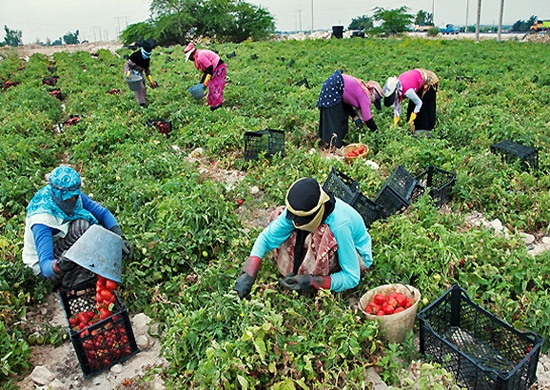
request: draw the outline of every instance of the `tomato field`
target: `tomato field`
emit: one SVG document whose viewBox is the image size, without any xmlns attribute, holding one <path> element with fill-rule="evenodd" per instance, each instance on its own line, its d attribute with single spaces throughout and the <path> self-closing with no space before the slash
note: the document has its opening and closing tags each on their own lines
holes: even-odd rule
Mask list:
<svg viewBox="0 0 550 390">
<path fill-rule="evenodd" d="M 160 87 L 147 90 L 148 106 L 141 109 L 123 79 L 124 56 L 131 50 L 41 54 L 22 59 L 9 50 L 0 53 L 0 266 L 0 357 L 13 352 L 0 362 L 0 378 L 9 386 L 15 376 L 29 369 L 28 327 L 20 324 L 26 310 L 52 290 L 25 268 L 21 260 L 26 207 L 35 192 L 45 184 L 44 176 L 61 163 L 72 164 L 83 176 L 83 190 L 112 211 L 134 249 L 133 259 L 125 263 L 118 294 L 132 312 L 143 312 L 162 324 L 159 336 L 169 365 L 162 374 L 168 388 L 281 389 L 314 389 L 367 388 L 365 369 L 374 365 L 388 384 L 398 385 L 398 375 L 411 359 L 419 358 L 412 333 L 401 346 L 384 344 L 374 322 L 368 322 L 357 309 L 360 296 L 378 285 L 402 282 L 416 287 L 422 294 L 419 310 L 458 282 L 475 301 L 515 327 L 550 338 L 550 254 L 530 255 L 521 233 L 529 233 L 540 239 L 550 233 L 550 161 L 546 152 L 550 143 L 550 65 L 543 60 L 545 44 L 492 41 L 354 38 L 322 40 L 249 42 L 208 46 L 219 53 L 228 66 L 224 106 L 213 113 L 203 101 L 194 101 L 187 88 L 199 82 L 200 75 L 184 56 L 182 46 L 154 49 L 151 59 L 152 76 Z M 359 182 L 362 193 L 372 199 L 398 164 L 417 176 L 430 164 L 456 174 L 452 202 L 440 209 L 425 195 L 405 211 L 371 224 L 374 263 L 356 289 L 337 294 L 322 290 L 314 299 L 281 290 L 276 264 L 266 255 L 250 299 L 241 301 L 231 290 L 261 226 L 253 222 L 256 215 L 283 204 L 287 188 L 298 178 L 309 175 L 323 182 L 334 166 Z M 387 77 L 418 67 L 434 71 L 442 82 L 437 97 L 437 124 L 431 137 L 414 137 L 404 120 L 393 130 L 393 108 L 372 112 L 379 129 L 375 132 L 351 126 L 345 142 L 368 144 L 368 156 L 348 162 L 320 148 L 317 133 L 319 111 L 315 106 L 322 83 L 336 69 L 383 84 Z M 244 132 L 271 129 L 285 131 L 285 155 L 243 159 Z M 538 149 L 538 170 L 527 170 L 490 152 L 490 146 L 506 139 Z M 477 211 L 490 220 L 498 218 L 510 234 L 503 234 L 469 223 L 466 217 Z M 241 179 L 228 183 L 211 172 L 238 172 Z M 42 82 L 56 75 L 55 87 Z M 171 123 L 161 129 L 149 123 Z M 378 170 L 365 162 L 375 160 Z"/>
</svg>

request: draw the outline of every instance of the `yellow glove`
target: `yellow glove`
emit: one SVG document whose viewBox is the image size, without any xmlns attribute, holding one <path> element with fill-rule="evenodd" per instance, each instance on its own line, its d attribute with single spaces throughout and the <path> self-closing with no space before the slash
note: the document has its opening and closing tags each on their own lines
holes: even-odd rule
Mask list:
<svg viewBox="0 0 550 390">
<path fill-rule="evenodd" d="M 414 124 L 415 118 L 416 120 L 417 114 L 413 112 L 412 112 L 410 116 L 410 118 L 408 122 L 408 124 Z"/>
<path fill-rule="evenodd" d="M 147 79 L 149 82 L 149 83 L 153 84 L 153 80 L 151 75 L 147 75 Z"/>
<path fill-rule="evenodd" d="M 397 127 L 398 124 L 400 120 L 400 117 L 398 116 L 394 116 L 394 121 L 393 128 Z"/>
<path fill-rule="evenodd" d="M 129 69 L 126 73 L 126 77 L 130 77 L 131 72 L 130 71 Z"/>
<path fill-rule="evenodd" d="M 211 78 L 211 75 L 209 74 L 208 73 L 203 83 L 205 87 L 208 87 L 208 84 Z"/>
</svg>

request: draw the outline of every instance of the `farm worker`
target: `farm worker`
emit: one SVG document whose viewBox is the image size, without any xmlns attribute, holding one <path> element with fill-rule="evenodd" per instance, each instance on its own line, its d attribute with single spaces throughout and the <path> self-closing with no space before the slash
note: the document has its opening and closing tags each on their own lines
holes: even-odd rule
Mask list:
<svg viewBox="0 0 550 390">
<path fill-rule="evenodd" d="M 50 280 L 56 287 L 69 288 L 94 278 L 96 275 L 62 256 L 92 224 L 99 224 L 123 238 L 123 257 L 128 257 L 130 253 L 130 243 L 124 239 L 120 226 L 110 211 L 100 204 L 94 201 L 81 191 L 81 178 L 77 171 L 68 166 L 61 166 L 54 169 L 47 177 L 48 184 L 35 194 L 27 207 L 26 223 L 24 237 L 24 245 L 22 254 L 23 262 L 32 269 L 35 275 L 39 275 Z"/>
<path fill-rule="evenodd" d="M 356 287 L 360 280 L 361 275 L 372 263 L 371 239 L 361 215 L 347 203 L 325 192 L 314 178 L 302 178 L 293 183 L 286 194 L 286 206 L 280 206 L 272 212 L 270 223 L 258 236 L 239 276 L 234 287 L 241 299 L 249 295 L 261 265 L 261 260 L 266 253 L 272 250 L 280 273 L 284 276 L 279 281 L 283 288 L 303 293 L 314 291 L 322 288 L 337 292 Z"/>
<path fill-rule="evenodd" d="M 393 127 L 396 127 L 400 120 L 401 110 L 401 104 L 405 97 L 409 98 L 409 103 L 407 111 L 407 122 L 412 125 L 414 130 L 431 130 L 435 127 L 436 119 L 436 93 L 439 87 L 439 80 L 435 73 L 431 71 L 423 69 L 414 69 L 402 73 L 399 77 L 393 76 L 388 78 L 383 89 L 384 101 L 384 105 L 388 107 L 394 104 L 394 123 Z"/>
<path fill-rule="evenodd" d="M 137 102 L 141 107 L 145 107 L 147 102 L 146 99 L 146 91 L 147 93 L 145 78 L 149 81 L 149 86 L 154 89 L 154 88 L 158 87 L 158 83 L 154 82 L 151 75 L 150 66 L 150 57 L 155 43 L 150 39 L 143 41 L 140 49 L 131 54 L 126 63 L 124 69 L 125 76 L 129 78 L 132 72 L 139 74 L 142 78 L 143 82 L 139 89 L 134 92 Z"/>
<path fill-rule="evenodd" d="M 208 88 L 207 97 L 207 103 L 211 110 L 213 111 L 221 107 L 223 102 L 223 94 L 226 83 L 226 74 L 227 66 L 218 54 L 210 50 L 200 49 L 195 48 L 194 44 L 191 41 L 184 50 L 186 60 L 194 61 L 195 68 L 202 72 L 200 83 L 204 85 L 205 88 Z"/>
<path fill-rule="evenodd" d="M 361 79 L 345 74 L 340 71 L 336 70 L 323 84 L 318 100 L 317 106 L 320 110 L 320 120 L 318 134 L 324 143 L 330 146 L 334 146 L 338 148 L 342 147 L 343 140 L 348 131 L 348 116 L 353 118 L 357 126 L 361 128 L 364 123 L 372 131 L 378 130 L 371 113 L 371 103 L 373 103 L 377 109 L 381 108 L 382 87 L 376 82 L 372 81 L 366 82 Z"/>
</svg>

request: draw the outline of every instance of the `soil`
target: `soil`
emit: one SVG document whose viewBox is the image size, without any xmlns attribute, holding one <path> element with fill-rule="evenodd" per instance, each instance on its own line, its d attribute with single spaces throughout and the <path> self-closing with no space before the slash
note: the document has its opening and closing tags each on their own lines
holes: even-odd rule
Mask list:
<svg viewBox="0 0 550 390">
<path fill-rule="evenodd" d="M 143 377 L 147 370 L 155 366 L 166 364 L 165 360 L 161 357 L 159 340 L 147 333 L 150 327 L 137 324 L 137 316 L 130 314 L 134 336 L 141 351 L 129 359 L 89 378 L 84 378 L 73 346 L 68 339 L 59 348 L 48 345 L 36 346 L 32 348 L 31 363 L 34 367 L 45 367 L 52 375 L 51 380 L 39 385 L 32 380 L 37 376 L 30 374 L 18 383 L 19 388 L 25 390 L 43 389 L 45 384 L 58 389 L 106 390 L 115 389 L 165 389 L 162 380 L 156 377 L 145 385 Z M 29 323 L 48 323 L 53 326 L 67 326 L 67 322 L 57 293 L 52 293 L 44 303 L 30 307 L 27 316 Z M 35 53 L 50 55 L 57 51 L 86 51 L 93 53 L 100 49 L 106 49 L 114 52 L 123 46 L 118 42 L 101 42 L 78 45 L 67 45 L 51 47 L 33 46 L 24 46 L 17 48 L 22 58 Z M 247 221 L 246 226 L 260 228 L 267 225 L 270 211 L 268 207 L 243 204 L 237 212 Z M 222 181 L 231 186 L 245 176 L 242 172 L 219 169 L 216 164 L 201 163 L 202 174 L 206 177 Z M 537 374 L 538 380 L 530 390 L 550 390 L 550 355 L 544 354 L 539 357 Z M 326 158 L 343 158 L 339 153 L 323 152 Z M 200 158 L 200 154 L 195 151 L 187 158 Z M 143 314 L 139 321 L 143 322 Z M 177 153 L 177 147 L 173 146 Z"/>
</svg>

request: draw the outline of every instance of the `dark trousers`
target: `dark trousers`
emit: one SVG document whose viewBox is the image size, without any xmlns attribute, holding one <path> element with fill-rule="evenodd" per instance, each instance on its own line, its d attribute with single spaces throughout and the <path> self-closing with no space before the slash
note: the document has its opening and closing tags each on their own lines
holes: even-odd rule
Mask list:
<svg viewBox="0 0 550 390">
<path fill-rule="evenodd" d="M 342 147 L 344 139 L 349 129 L 348 124 L 348 117 L 352 117 L 355 116 L 355 111 L 352 106 L 342 102 L 332 107 L 326 108 L 320 108 L 320 119 L 318 133 L 323 142 L 330 146 L 334 146 L 338 148 Z"/>
<path fill-rule="evenodd" d="M 436 89 L 430 88 L 424 95 L 422 98 L 423 105 L 414 122 L 415 130 L 433 130 L 435 126 L 436 122 Z M 409 100 L 406 117 L 408 122 L 411 114 L 415 107 L 415 103 Z"/>
</svg>

